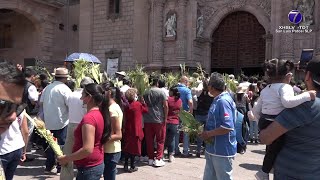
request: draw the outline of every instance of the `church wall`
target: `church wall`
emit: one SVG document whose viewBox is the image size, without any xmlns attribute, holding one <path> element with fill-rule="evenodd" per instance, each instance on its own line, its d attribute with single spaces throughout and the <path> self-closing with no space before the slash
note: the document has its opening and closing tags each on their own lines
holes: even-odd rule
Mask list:
<svg viewBox="0 0 320 180">
<path fill-rule="evenodd" d="M 119 17 L 113 18 L 109 17 L 108 6 L 109 0 L 94 0 L 93 6 L 92 41 L 92 53 L 98 57 L 102 62 L 104 67 L 106 67 L 107 56 L 119 56 L 120 60 L 119 64 L 122 70 L 132 68 L 133 54 L 132 50 L 133 40 L 133 24 L 134 4 L 134 0 L 121 0 L 120 9 L 120 13 Z M 112 53 L 116 51 L 116 54 Z"/>
<path fill-rule="evenodd" d="M 68 11 L 67 7 L 64 7 L 60 9 L 60 10 L 56 12 L 56 24 L 53 29 L 54 33 L 53 54 L 52 60 L 55 61 L 64 61 L 67 55 L 71 55 L 70 54 L 75 52 L 79 52 L 79 14 L 80 9 L 79 8 L 79 4 L 75 5 L 73 5 L 69 7 L 69 25 L 68 22 Z M 59 24 L 63 24 L 63 29 L 59 29 Z M 73 25 L 77 25 L 77 30 L 73 30 Z"/>
</svg>

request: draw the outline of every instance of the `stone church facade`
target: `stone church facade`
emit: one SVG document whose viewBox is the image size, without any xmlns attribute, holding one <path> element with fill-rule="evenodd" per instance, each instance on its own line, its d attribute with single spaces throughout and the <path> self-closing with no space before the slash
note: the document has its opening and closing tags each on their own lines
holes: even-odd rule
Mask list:
<svg viewBox="0 0 320 180">
<path fill-rule="evenodd" d="M 82 0 L 77 4 L 68 7 L 68 22 L 63 18 L 66 13 L 66 6 L 58 3 L 52 4 L 59 1 L 46 1 L 46 3 L 40 3 L 41 0 L 0 0 L 0 9 L 12 9 L 27 17 L 35 26 L 37 42 L 34 46 L 34 53 L 29 56 L 36 55 L 46 62 L 62 62 L 65 55 L 73 51 L 89 52 L 97 56 L 102 62 L 105 69 L 109 58 L 119 58 L 119 71 L 134 68 L 135 64 L 141 64 L 151 70 L 160 70 L 165 71 L 178 68 L 183 63 L 190 67 L 196 67 L 199 62 L 208 72 L 217 71 L 231 73 L 238 73 L 242 71 L 249 73 L 256 73 L 265 59 L 276 58 L 284 58 L 299 61 L 302 49 L 314 49 L 316 55 L 320 55 L 320 2 L 315 0 Z M 306 33 L 277 33 L 278 27 L 292 26 L 288 19 L 288 13 L 294 9 L 298 9 L 306 17 L 302 23 L 313 31 Z M 77 31 L 63 32 L 56 27 L 68 23 L 67 31 L 71 29 L 71 25 L 77 25 Z M 8 56 L 8 51 L 0 50 L 0 58 Z M 68 44 L 64 43 L 68 37 Z M 22 61 L 20 58 L 14 61 Z"/>
</svg>

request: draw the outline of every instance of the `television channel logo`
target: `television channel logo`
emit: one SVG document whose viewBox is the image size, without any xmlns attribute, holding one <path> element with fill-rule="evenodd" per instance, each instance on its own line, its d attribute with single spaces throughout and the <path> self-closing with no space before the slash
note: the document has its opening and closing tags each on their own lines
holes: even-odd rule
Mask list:
<svg viewBox="0 0 320 180">
<path fill-rule="evenodd" d="M 301 22 L 303 19 L 303 15 L 297 10 L 291 10 L 288 15 L 288 18 L 290 22 L 296 25 L 300 23 L 301 23 Z"/>
</svg>

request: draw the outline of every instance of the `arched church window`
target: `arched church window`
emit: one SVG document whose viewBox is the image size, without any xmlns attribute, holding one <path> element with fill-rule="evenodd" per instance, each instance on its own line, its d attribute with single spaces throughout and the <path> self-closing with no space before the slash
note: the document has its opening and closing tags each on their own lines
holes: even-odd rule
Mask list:
<svg viewBox="0 0 320 180">
<path fill-rule="evenodd" d="M 12 34 L 11 29 L 12 31 L 11 25 L 7 24 L 0 24 L 0 47 L 1 49 L 6 48 L 12 48 Z"/>
</svg>

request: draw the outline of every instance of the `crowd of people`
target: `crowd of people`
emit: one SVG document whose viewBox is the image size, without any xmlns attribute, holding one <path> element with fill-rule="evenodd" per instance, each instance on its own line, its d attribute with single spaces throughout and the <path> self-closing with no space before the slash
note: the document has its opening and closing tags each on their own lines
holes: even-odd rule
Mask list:
<svg viewBox="0 0 320 180">
<path fill-rule="evenodd" d="M 28 146 L 44 148 L 46 159 L 44 173 L 53 174 L 54 170 L 64 180 L 74 179 L 74 168 L 78 169 L 76 179 L 93 180 L 103 178 L 108 180 L 116 179 L 118 162 L 123 161 L 125 172 L 132 173 L 138 170 L 137 161 L 147 162 L 150 166 L 160 167 L 165 166 L 166 162 L 173 163 L 177 157 L 185 158 L 205 154 L 204 180 L 232 180 L 233 162 L 237 152 L 236 121 L 239 112 L 244 115 L 244 123 L 250 127 L 248 143 L 267 143 L 262 169 L 254 176 L 259 180 L 269 179 L 269 173 L 273 168 L 275 180 L 291 179 L 317 179 L 320 172 L 320 155 L 318 150 L 320 136 L 317 131 L 320 127 L 320 57 L 314 57 L 307 66 L 304 82 L 307 89 L 305 90 L 301 84 L 297 85 L 293 82 L 293 74 L 294 64 L 288 60 L 271 59 L 265 62 L 264 67 L 268 79 L 242 76 L 240 81 L 235 79 L 233 75 L 228 76 L 237 86 L 236 93 L 227 88 L 225 77 L 218 73 L 212 73 L 209 78 L 200 79 L 198 87 L 190 87 L 190 78 L 182 75 L 179 83 L 171 87 L 166 87 L 166 83 L 155 75 L 149 78 L 150 88 L 142 95 L 132 86 L 129 79 L 124 72 L 117 72 L 119 80 L 123 82 L 121 87 L 116 87 L 110 80 L 99 85 L 89 77 L 82 78 L 79 88 L 75 88 L 75 83 L 69 80 L 69 73 L 67 68 L 55 68 L 54 82 L 49 82 L 46 76 L 31 69 L 13 65 L 7 62 L 0 63 L 0 157 L 6 180 L 11 180 L 19 163 L 28 160 L 27 156 Z M 43 120 L 63 150 L 64 155 L 57 157 L 52 149 L 37 134 L 32 124 L 27 121 L 25 113 Z M 195 142 L 191 142 L 187 132 L 181 132 L 181 122 L 179 116 L 181 110 L 191 113 L 199 123 L 204 124 L 204 131 L 199 134 Z M 190 148 L 190 143 L 196 143 L 195 153 Z M 182 153 L 180 149 L 180 133 L 182 137 Z"/>
</svg>

